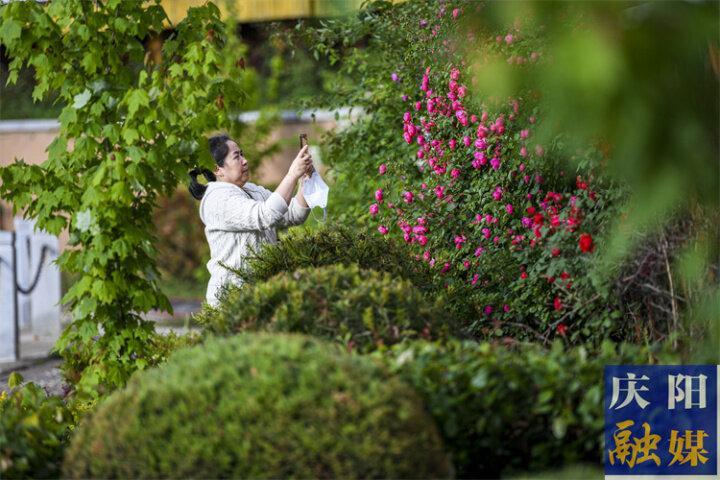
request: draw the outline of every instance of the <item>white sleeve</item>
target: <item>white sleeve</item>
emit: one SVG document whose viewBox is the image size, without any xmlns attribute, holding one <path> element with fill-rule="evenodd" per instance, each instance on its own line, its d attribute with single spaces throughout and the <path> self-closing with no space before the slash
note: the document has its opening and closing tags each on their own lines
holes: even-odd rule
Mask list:
<svg viewBox="0 0 720 480">
<path fill-rule="evenodd" d="M 283 215 L 282 219 L 278 222 L 277 227 L 284 228 L 303 224 L 307 219 L 310 213 L 311 209 L 310 207 L 303 207 L 299 204 L 294 196 L 293 196 L 288 207 L 287 212 Z M 258 186 L 261 189 L 263 197 L 267 199 L 275 194 L 264 187 Z"/>
<path fill-rule="evenodd" d="M 220 213 L 218 217 L 220 228 L 233 231 L 252 231 L 263 230 L 276 227 L 283 219 L 289 207 L 281 195 L 274 193 L 267 197 L 263 202 L 249 198 L 240 193 L 230 193 L 218 198 L 216 204 Z"/>
<path fill-rule="evenodd" d="M 303 224 L 307 219 L 310 213 L 311 209 L 310 207 L 301 207 L 294 196 L 291 200 L 287 213 L 283 216 L 283 224 L 281 221 L 281 225 L 286 226 L 294 226 Z"/>
</svg>

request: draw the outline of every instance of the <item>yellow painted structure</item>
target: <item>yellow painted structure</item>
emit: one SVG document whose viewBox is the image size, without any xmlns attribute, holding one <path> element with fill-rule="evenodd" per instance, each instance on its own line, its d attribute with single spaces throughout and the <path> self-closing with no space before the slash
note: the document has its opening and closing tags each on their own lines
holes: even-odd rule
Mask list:
<svg viewBox="0 0 720 480">
<path fill-rule="evenodd" d="M 362 0 L 213 0 L 222 13 L 223 18 L 236 18 L 240 23 L 283 20 L 290 19 L 341 15 L 360 8 Z M 175 24 L 184 18 L 188 8 L 204 5 L 207 0 L 162 0 L 162 5 L 171 21 Z"/>
</svg>

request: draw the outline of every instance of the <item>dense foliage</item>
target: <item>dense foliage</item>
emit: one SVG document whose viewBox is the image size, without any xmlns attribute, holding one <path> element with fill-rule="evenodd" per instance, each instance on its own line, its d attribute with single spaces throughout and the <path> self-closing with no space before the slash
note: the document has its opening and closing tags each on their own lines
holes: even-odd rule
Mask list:
<svg viewBox="0 0 720 480">
<path fill-rule="evenodd" d="M 532 343 L 509 345 L 454 341 L 443 345 L 422 341 L 394 346 L 389 352 L 373 355 L 418 390 L 441 429 L 445 442 L 451 454 L 458 478 L 496 478 L 521 471 L 535 472 L 583 462 L 601 464 L 603 427 L 603 367 L 607 364 L 644 364 L 658 361 L 678 360 L 667 354 L 628 344 L 617 346 L 607 341 L 596 355 L 581 347 L 567 349 L 557 340 L 549 350 Z"/>
<path fill-rule="evenodd" d="M 13 373 L 10 377 L 8 384 L 10 391 L 0 393 L 0 478 L 51 478 L 59 476 L 64 450 L 69 440 L 70 429 L 73 424 L 73 416 L 61 397 L 49 395 L 39 386 L 31 382 L 23 384 L 23 378 L 19 373 Z"/>
<path fill-rule="evenodd" d="M 113 393 L 77 431 L 68 450 L 63 470 L 67 478 L 165 478 L 169 477 L 232 478 L 440 478 L 449 476 L 449 467 L 436 427 L 414 391 L 397 379 L 389 376 L 369 359 L 345 353 L 339 348 L 305 336 L 247 334 L 224 339 L 214 339 L 198 347 L 179 351 L 164 366 L 136 374 L 124 389 Z"/>
<path fill-rule="evenodd" d="M 339 342 L 351 350 L 365 352 L 415 338 L 445 339 L 458 331 L 455 321 L 442 310 L 442 302 L 431 303 L 410 281 L 392 277 L 389 273 L 360 269 L 356 264 L 346 265 L 339 264 L 324 267 L 310 268 L 282 273 L 264 282 L 252 285 L 233 286 L 224 293 L 217 308 L 207 307 L 192 318 L 210 333 L 224 335 L 257 330 L 302 333 Z"/>
<path fill-rule="evenodd" d="M 39 165 L 27 165 L 21 160 L 0 170 L 0 195 L 12 199 L 15 211 L 27 207 L 25 215 L 36 220 L 38 227 L 55 234 L 68 227 L 70 248 L 61 254 L 57 263 L 63 269 L 81 276 L 61 300 L 71 307 L 73 322 L 63 333 L 55 348 L 66 358 L 81 356 L 86 364 L 78 381 L 78 392 L 89 400 L 123 384 L 133 371 L 150 366 L 154 326 L 139 315 L 153 308 L 172 310 L 168 300 L 158 288 L 152 212 L 158 196 L 170 194 L 194 164 L 210 162 L 209 155 L 203 156 L 206 131 L 228 125 L 228 111 L 243 99 L 241 89 L 225 65 L 230 60 L 221 51 L 226 38 L 218 9 L 211 3 L 191 10 L 163 42 L 159 34 L 166 27 L 166 14 L 158 2 L 88 2 L 73 0 L 62 2 L 13 2 L 3 6 L 0 39 L 11 57 L 9 81 L 13 83 L 22 65 L 33 65 L 37 82 L 32 97 L 41 98 L 53 91 L 65 105 L 60 115 L 60 132 L 48 148 L 48 160 Z"/>
</svg>

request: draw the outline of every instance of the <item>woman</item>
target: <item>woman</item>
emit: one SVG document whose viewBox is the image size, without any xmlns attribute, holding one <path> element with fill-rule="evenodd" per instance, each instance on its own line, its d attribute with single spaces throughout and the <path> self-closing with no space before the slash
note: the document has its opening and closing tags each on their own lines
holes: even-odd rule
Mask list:
<svg viewBox="0 0 720 480">
<path fill-rule="evenodd" d="M 196 168 L 189 172 L 191 180 L 189 189 L 194 198 L 200 200 L 200 217 L 205 226 L 205 234 L 210 247 L 210 259 L 206 266 L 211 274 L 206 293 L 206 301 L 213 307 L 217 306 L 222 286 L 229 282 L 240 285 L 242 281 L 219 263 L 238 269 L 242 268 L 248 255 L 265 243 L 277 243 L 277 229 L 305 223 L 310 211 L 303 195 L 302 181 L 296 195 L 291 197 L 296 185 L 301 178 L 313 171 L 312 161 L 307 145 L 301 149 L 292 163 L 287 173 L 274 192 L 248 181 L 249 177 L 248 163 L 237 143 L 224 134 L 209 138 L 209 148 L 217 166 L 214 173 L 207 169 Z M 197 176 L 200 172 L 208 180 L 207 186 L 197 182 Z"/>
</svg>

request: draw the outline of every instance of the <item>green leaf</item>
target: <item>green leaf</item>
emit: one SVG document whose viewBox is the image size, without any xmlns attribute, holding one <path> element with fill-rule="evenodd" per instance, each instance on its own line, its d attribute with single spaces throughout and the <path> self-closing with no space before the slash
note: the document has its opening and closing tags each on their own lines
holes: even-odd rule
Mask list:
<svg viewBox="0 0 720 480">
<path fill-rule="evenodd" d="M 90 38 L 90 31 L 87 25 L 82 24 L 78 26 L 77 26 L 75 30 L 76 34 L 84 41 L 88 41 Z"/>
<path fill-rule="evenodd" d="M 73 109 L 79 109 L 83 107 L 87 104 L 90 99 L 92 94 L 91 94 L 90 90 L 86 89 L 81 93 L 74 96 Z"/>
<path fill-rule="evenodd" d="M 106 166 L 107 164 L 106 163 L 102 163 L 94 175 L 91 183 L 93 186 L 97 186 L 101 184 L 105 176 L 105 174 L 107 170 Z"/>
<path fill-rule="evenodd" d="M 133 162 L 140 163 L 143 159 L 143 152 L 140 148 L 135 146 L 132 146 L 127 148 L 128 155 Z"/>
<path fill-rule="evenodd" d="M 22 384 L 22 383 L 24 379 L 22 375 L 20 373 L 16 372 L 12 372 L 9 377 L 8 380 L 8 385 L 10 388 L 14 388 Z"/>
<path fill-rule="evenodd" d="M 42 100 L 43 95 L 47 92 L 48 88 L 48 85 L 46 81 L 40 81 L 33 90 L 32 95 L 32 97 L 34 101 L 38 101 Z"/>
<path fill-rule="evenodd" d="M 171 77 L 175 77 L 182 76 L 183 72 L 183 68 L 182 65 L 178 64 L 174 64 L 169 67 L 169 72 Z"/>
<path fill-rule="evenodd" d="M 126 31 L 130 24 L 124 19 L 119 17 L 116 17 L 114 21 L 114 25 L 117 30 L 121 33 L 123 33 Z"/>
<path fill-rule="evenodd" d="M 49 159 L 56 158 L 64 154 L 67 150 L 67 142 L 65 138 L 61 136 L 57 136 L 50 144 L 47 149 Z"/>
<path fill-rule="evenodd" d="M 59 120 L 63 128 L 67 129 L 68 125 L 75 122 L 77 119 L 77 114 L 75 109 L 71 107 L 65 107 L 62 111 L 59 117 Z"/>
<path fill-rule="evenodd" d="M 122 131 L 122 136 L 126 143 L 131 144 L 136 140 L 140 137 L 139 136 L 137 130 L 131 128 L 127 128 Z"/>
<path fill-rule="evenodd" d="M 128 119 L 133 117 L 135 113 L 136 113 L 140 106 L 149 106 L 149 99 L 148 95 L 146 91 L 141 89 L 133 89 L 129 94 L 127 98 L 128 110 Z"/>
<path fill-rule="evenodd" d="M 14 69 L 12 69 L 9 74 L 7 80 L 6 85 L 11 85 L 16 83 L 18 78 L 18 70 Z"/>
<path fill-rule="evenodd" d="M 14 40 L 20 38 L 22 30 L 21 26 L 18 22 L 11 18 L 4 18 L 2 22 L 2 26 L 0 28 L 0 38 L 3 44 L 12 44 Z"/>
<path fill-rule="evenodd" d="M 89 51 L 85 53 L 81 62 L 81 65 L 87 73 L 93 73 L 97 70 L 100 59 L 98 57 L 93 51 Z"/>
</svg>

